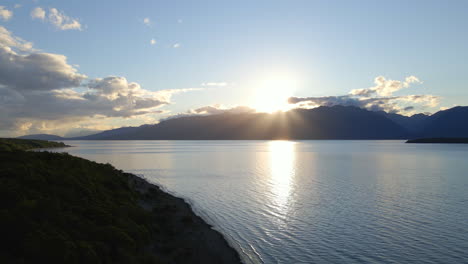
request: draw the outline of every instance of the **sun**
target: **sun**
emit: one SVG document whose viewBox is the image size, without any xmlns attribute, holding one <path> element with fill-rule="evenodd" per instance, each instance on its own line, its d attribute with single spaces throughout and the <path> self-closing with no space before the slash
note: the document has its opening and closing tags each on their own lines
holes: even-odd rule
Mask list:
<svg viewBox="0 0 468 264">
<path fill-rule="evenodd" d="M 287 76 L 277 76 L 270 78 L 266 79 L 259 83 L 254 89 L 254 93 L 252 98 L 252 102 L 251 106 L 258 112 L 266 112 L 270 113 L 278 111 L 285 111 L 290 110 L 292 105 L 288 103 L 288 98 L 294 95 L 294 89 L 295 91 L 297 84 L 294 79 Z"/>
</svg>

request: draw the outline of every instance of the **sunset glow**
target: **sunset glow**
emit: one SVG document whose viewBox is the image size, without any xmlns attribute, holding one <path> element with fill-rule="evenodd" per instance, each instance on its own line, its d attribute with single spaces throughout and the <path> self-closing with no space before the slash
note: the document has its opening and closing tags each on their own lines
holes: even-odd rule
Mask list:
<svg viewBox="0 0 468 264">
<path fill-rule="evenodd" d="M 254 93 L 252 107 L 259 112 L 265 112 L 270 113 L 278 111 L 286 111 L 291 109 L 291 104 L 288 103 L 288 98 L 292 96 L 297 86 L 297 81 L 292 78 L 288 76 L 281 76 L 277 77 L 273 77 L 270 79 L 266 79 L 263 81 L 255 88 Z"/>
</svg>

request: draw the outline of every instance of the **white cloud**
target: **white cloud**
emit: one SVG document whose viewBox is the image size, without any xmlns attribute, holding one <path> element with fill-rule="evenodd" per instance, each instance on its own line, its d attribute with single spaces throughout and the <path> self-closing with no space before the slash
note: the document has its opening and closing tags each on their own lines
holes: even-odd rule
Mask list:
<svg viewBox="0 0 468 264">
<path fill-rule="evenodd" d="M 55 8 L 50 8 L 47 15 L 47 11 L 40 7 L 37 7 L 32 10 L 30 14 L 32 19 L 36 19 L 47 22 L 51 23 L 54 27 L 60 30 L 82 30 L 83 28 L 81 24 L 77 19 L 69 17 L 62 12 Z"/>
<path fill-rule="evenodd" d="M 362 96 L 369 96 L 375 94 L 382 96 L 390 96 L 394 93 L 404 88 L 409 88 L 410 84 L 417 83 L 422 83 L 418 78 L 414 76 L 410 76 L 406 77 L 404 81 L 392 80 L 387 80 L 384 76 L 379 76 L 374 79 L 375 86 L 370 88 L 360 89 L 355 89 L 350 92 L 351 95 Z"/>
<path fill-rule="evenodd" d="M 21 51 L 31 51 L 33 46 L 33 44 L 13 35 L 12 33 L 2 26 L 0 26 L 0 47 L 2 47 L 12 49 L 17 49 Z"/>
<path fill-rule="evenodd" d="M 208 115 L 226 113 L 238 113 L 255 112 L 255 109 L 245 106 L 243 106 L 227 107 L 221 104 L 215 104 L 213 105 L 205 106 L 190 110 L 186 113 L 189 114 Z"/>
<path fill-rule="evenodd" d="M 160 121 L 177 118 L 190 116 L 203 115 L 210 115 L 228 113 L 234 114 L 245 113 L 252 113 L 256 112 L 256 110 L 247 106 L 240 106 L 228 107 L 221 104 L 215 104 L 192 109 L 191 109 L 184 113 L 180 113 L 167 116 L 166 118 L 160 119 Z"/>
<path fill-rule="evenodd" d="M 19 8 L 23 6 L 20 4 L 15 4 L 14 6 L 15 10 L 17 8 Z"/>
<path fill-rule="evenodd" d="M 182 44 L 176 43 L 173 45 L 173 48 L 179 48 L 181 45 Z"/>
<path fill-rule="evenodd" d="M 52 24 L 57 28 L 61 30 L 82 30 L 82 26 L 78 20 L 74 18 L 69 17 L 55 8 L 50 8 L 49 11 L 48 19 L 51 24 Z"/>
<path fill-rule="evenodd" d="M 177 21 L 179 24 L 184 22 L 183 21 L 182 19 L 178 19 Z"/>
<path fill-rule="evenodd" d="M 150 18 L 147 17 L 143 19 L 143 23 L 147 26 L 151 26 L 152 24 L 152 20 L 151 22 Z"/>
<path fill-rule="evenodd" d="M 208 82 L 200 84 L 203 86 L 214 86 L 223 87 L 228 85 L 228 83 L 226 82 Z"/>
<path fill-rule="evenodd" d="M 13 14 L 13 12 L 5 8 L 7 7 L 4 6 L 0 6 L 0 19 L 5 20 L 3 21 L 7 21 L 12 18 Z"/>
<path fill-rule="evenodd" d="M 153 45 L 155 45 L 157 42 L 154 38 L 150 40 L 150 44 Z"/>
<path fill-rule="evenodd" d="M 394 93 L 404 88 L 409 88 L 411 84 L 418 83 L 422 83 L 417 77 L 413 76 L 406 77 L 404 81 L 392 80 L 387 80 L 384 76 L 379 76 L 374 79 L 375 86 L 369 88 L 352 90 L 348 95 L 317 97 L 307 97 L 303 98 L 293 97 L 289 98 L 289 102 L 303 108 L 311 108 L 319 106 L 330 106 L 337 105 L 354 106 L 375 111 L 383 111 L 395 113 L 406 114 L 413 113 L 416 106 L 423 108 L 432 108 L 438 106 L 441 97 L 430 95 L 409 95 L 395 96 Z"/>
<path fill-rule="evenodd" d="M 30 14 L 32 19 L 36 19 L 43 20 L 46 18 L 46 12 L 43 8 L 39 7 L 37 7 L 33 9 Z"/>
</svg>

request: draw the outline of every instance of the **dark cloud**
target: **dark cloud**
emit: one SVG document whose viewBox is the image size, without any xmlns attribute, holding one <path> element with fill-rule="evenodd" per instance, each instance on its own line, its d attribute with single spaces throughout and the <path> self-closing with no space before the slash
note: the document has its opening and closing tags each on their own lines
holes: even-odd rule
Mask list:
<svg viewBox="0 0 468 264">
<path fill-rule="evenodd" d="M 65 56 L 56 54 L 44 53 L 33 53 L 24 55 L 18 54 L 8 47 L 0 47 L 0 84 L 15 90 L 48 90 L 68 88 L 78 87 L 87 76 L 77 73 L 77 69 L 67 63 Z"/>
<path fill-rule="evenodd" d="M 93 122 L 91 118 L 99 118 L 102 124 L 106 121 L 102 119 L 138 117 L 144 118 L 148 115 L 163 113 L 158 108 L 171 103 L 171 96 L 176 93 L 191 91 L 196 89 L 183 89 L 155 91 L 150 91 L 142 88 L 138 83 L 130 82 L 124 77 L 112 76 L 90 80 L 83 74 L 79 73 L 76 67 L 69 64 L 65 55 L 38 52 L 32 48 L 32 44 L 12 35 L 9 31 L 0 26 L 0 132 L 7 133 L 26 133 L 32 131 L 52 130 L 86 121 Z"/>
</svg>

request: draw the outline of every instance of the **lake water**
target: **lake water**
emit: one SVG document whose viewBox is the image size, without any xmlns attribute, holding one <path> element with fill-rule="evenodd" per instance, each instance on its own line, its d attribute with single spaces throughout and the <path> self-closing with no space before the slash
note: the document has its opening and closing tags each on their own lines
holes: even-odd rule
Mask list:
<svg viewBox="0 0 468 264">
<path fill-rule="evenodd" d="M 222 233 L 241 254 L 244 262 L 251 263 L 468 263 L 468 145 L 405 144 L 401 141 L 69 141 L 65 143 L 76 147 L 63 149 L 73 155 L 104 163 L 110 163 L 119 169 L 141 175 L 191 203 L 195 211 Z"/>
</svg>

